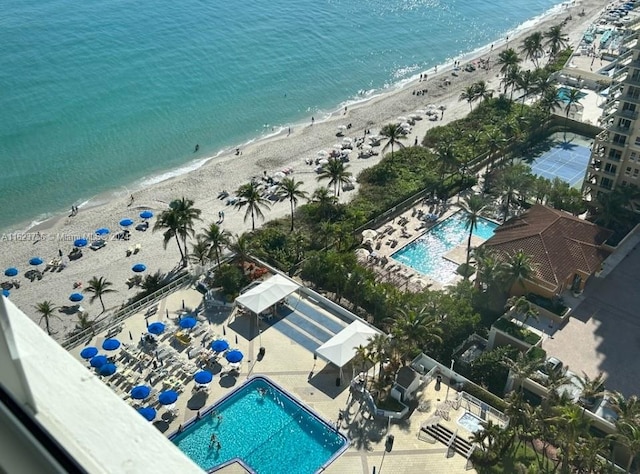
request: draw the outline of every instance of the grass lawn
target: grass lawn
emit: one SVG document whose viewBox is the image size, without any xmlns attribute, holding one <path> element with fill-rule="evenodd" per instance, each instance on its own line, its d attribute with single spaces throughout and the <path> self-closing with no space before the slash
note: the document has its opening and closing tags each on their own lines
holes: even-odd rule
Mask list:
<svg viewBox="0 0 640 474">
<path fill-rule="evenodd" d="M 523 445 L 520 446 L 515 454 L 509 453 L 497 464 L 491 467 L 475 466 L 474 467 L 479 474 L 499 474 L 519 472 L 515 466 L 523 466 L 527 467 L 537 465 L 536 455 L 532 447 Z M 548 470 L 541 469 L 534 472 L 545 473 L 551 473 L 553 470 L 553 463 L 550 462 L 550 469 Z"/>
</svg>

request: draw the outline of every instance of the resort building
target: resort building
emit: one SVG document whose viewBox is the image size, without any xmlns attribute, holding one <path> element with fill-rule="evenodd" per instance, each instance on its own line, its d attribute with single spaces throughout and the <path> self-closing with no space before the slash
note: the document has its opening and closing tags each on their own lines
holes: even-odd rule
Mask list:
<svg viewBox="0 0 640 474">
<path fill-rule="evenodd" d="M 511 219 L 495 230 L 495 235 L 483 244 L 499 254 L 510 255 L 521 250 L 531 257 L 534 263 L 534 276 L 524 282 L 524 286 L 517 284 L 511 289 L 514 294 L 533 293 L 545 297 L 552 298 L 569 289 L 575 292 L 581 292 L 588 278 L 600 270 L 602 263 L 610 253 L 605 243 L 613 232 L 564 212 L 541 205 L 536 205 L 521 215 Z"/>
<path fill-rule="evenodd" d="M 617 59 L 612 78 L 613 82 L 608 91 L 600 122 L 605 129 L 596 136 L 593 146 L 590 164 L 586 172 L 583 188 L 583 193 L 587 199 L 593 200 L 603 193 L 608 193 L 619 187 L 638 185 L 640 174 L 640 122 L 638 122 L 638 114 L 640 110 L 640 44 L 637 40 L 637 31 L 630 30 L 625 42 L 634 45 Z"/>
</svg>

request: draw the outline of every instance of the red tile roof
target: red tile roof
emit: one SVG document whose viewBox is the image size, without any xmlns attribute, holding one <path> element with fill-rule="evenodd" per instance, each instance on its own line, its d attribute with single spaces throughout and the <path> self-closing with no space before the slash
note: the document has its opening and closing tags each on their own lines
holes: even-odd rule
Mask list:
<svg viewBox="0 0 640 474">
<path fill-rule="evenodd" d="M 609 254 L 601 245 L 611 236 L 613 232 L 564 212 L 540 205 L 535 205 L 522 215 L 510 219 L 496 230 L 494 236 L 483 244 L 501 254 L 510 255 L 520 250 L 531 256 L 536 265 L 534 272 L 536 278 L 555 288 L 579 271 L 592 274 L 599 269 L 602 262 Z"/>
</svg>

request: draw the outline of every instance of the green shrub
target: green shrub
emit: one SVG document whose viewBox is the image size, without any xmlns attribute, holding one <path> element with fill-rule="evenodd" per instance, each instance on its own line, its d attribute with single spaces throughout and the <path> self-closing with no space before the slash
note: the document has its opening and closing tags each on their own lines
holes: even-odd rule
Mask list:
<svg viewBox="0 0 640 474">
<path fill-rule="evenodd" d="M 504 412 L 508 405 L 503 399 L 493 394 L 479 386 L 475 384 L 471 383 L 466 383 L 464 386 L 464 391 L 476 398 L 482 401 L 496 409 L 502 412 Z"/>
<path fill-rule="evenodd" d="M 493 325 L 496 328 L 512 336 L 533 346 L 540 341 L 540 336 L 528 330 L 523 328 L 516 324 L 506 319 L 502 318 L 496 321 Z"/>
</svg>

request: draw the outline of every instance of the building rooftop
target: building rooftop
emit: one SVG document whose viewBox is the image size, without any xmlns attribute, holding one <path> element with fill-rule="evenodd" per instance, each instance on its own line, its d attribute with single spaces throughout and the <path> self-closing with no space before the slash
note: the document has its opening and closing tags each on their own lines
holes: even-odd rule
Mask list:
<svg viewBox="0 0 640 474">
<path fill-rule="evenodd" d="M 540 205 L 536 205 L 521 215 L 510 219 L 495 231 L 495 235 L 484 244 L 500 252 L 509 254 L 522 250 L 533 258 L 536 263 L 535 278 L 554 287 L 559 285 L 578 271 L 590 274 L 598 270 L 609 252 L 601 246 L 613 233 L 608 230 L 564 212 Z"/>
</svg>

